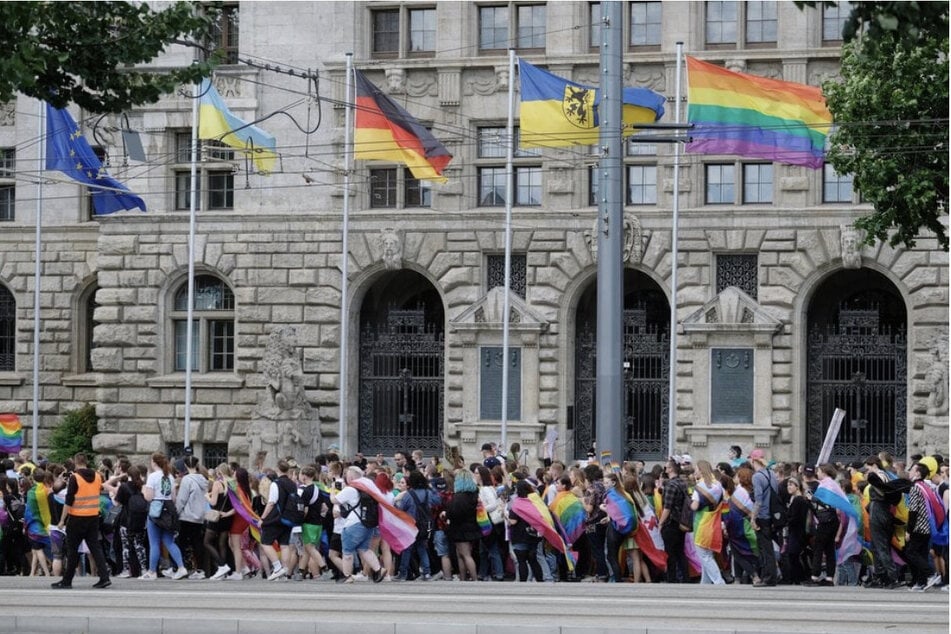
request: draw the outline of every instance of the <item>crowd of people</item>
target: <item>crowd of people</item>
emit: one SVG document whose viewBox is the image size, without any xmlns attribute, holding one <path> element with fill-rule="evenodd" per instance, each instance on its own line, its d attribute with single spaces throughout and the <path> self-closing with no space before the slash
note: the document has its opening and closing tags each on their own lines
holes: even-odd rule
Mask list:
<svg viewBox="0 0 951 634">
<path fill-rule="evenodd" d="M 53 588 L 71 588 L 76 574 L 97 576 L 96 588 L 109 587 L 112 578 L 235 581 L 255 578 L 338 581 L 566 581 L 778 585 L 856 585 L 917 591 L 948 588 L 948 464 L 943 456 L 912 456 L 906 465 L 883 453 L 856 463 L 811 465 L 771 461 L 761 448 L 746 455 L 734 445 L 728 460 L 715 464 L 680 454 L 650 468 L 641 461 L 599 463 L 594 456 L 572 465 L 556 460 L 534 469 L 501 455 L 494 444 L 486 443 L 479 462 L 447 461 L 416 451 L 343 460 L 333 452 L 316 456 L 312 465 L 281 458 L 273 469 L 226 462 L 209 468 L 192 455 L 171 461 L 162 453 L 152 454 L 149 465 L 133 465 L 127 457 L 100 458 L 95 469 L 81 453 L 63 464 L 30 460 L 29 452 L 1 457 L 0 574 L 60 577 Z"/>
</svg>

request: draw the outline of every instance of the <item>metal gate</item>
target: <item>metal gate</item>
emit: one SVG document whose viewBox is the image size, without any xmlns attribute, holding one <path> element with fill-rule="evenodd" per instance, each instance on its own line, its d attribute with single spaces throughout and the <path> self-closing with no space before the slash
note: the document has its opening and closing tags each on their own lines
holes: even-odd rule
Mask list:
<svg viewBox="0 0 951 634">
<path fill-rule="evenodd" d="M 905 456 L 906 446 L 907 362 L 906 349 L 906 336 L 904 324 L 883 323 L 879 305 L 866 295 L 843 306 L 825 322 L 811 325 L 808 342 L 807 435 L 807 460 L 815 460 L 818 456 L 830 421 L 836 406 L 846 411 L 830 460 L 847 461 L 862 459 L 884 450 L 895 456 Z"/>
<path fill-rule="evenodd" d="M 635 459 L 652 460 L 664 459 L 667 443 L 669 400 L 669 327 L 666 322 L 648 321 L 648 315 L 663 311 L 650 310 L 649 302 L 641 302 L 638 306 L 623 312 L 625 460 Z M 585 323 L 579 328 L 575 349 L 575 418 L 574 422 L 575 456 L 583 456 L 595 440 L 597 344 L 595 324 Z"/>
<path fill-rule="evenodd" d="M 365 324 L 361 332 L 360 345 L 359 418 L 359 449 L 368 456 L 380 452 L 389 455 L 398 450 L 422 449 L 427 452 L 442 452 L 444 393 L 443 365 L 444 343 L 441 324 L 425 323 L 425 307 L 420 306 L 415 309 L 390 309 L 383 324 Z"/>
</svg>

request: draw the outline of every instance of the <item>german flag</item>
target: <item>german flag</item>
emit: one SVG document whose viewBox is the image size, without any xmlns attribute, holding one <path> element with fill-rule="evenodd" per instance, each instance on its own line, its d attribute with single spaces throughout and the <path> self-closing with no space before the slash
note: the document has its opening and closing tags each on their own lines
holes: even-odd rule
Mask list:
<svg viewBox="0 0 951 634">
<path fill-rule="evenodd" d="M 355 69 L 356 101 L 354 151 L 354 159 L 398 162 L 405 164 L 416 179 L 446 182 L 442 171 L 453 157 L 438 140 L 410 114 L 373 84 L 359 71 Z"/>
</svg>

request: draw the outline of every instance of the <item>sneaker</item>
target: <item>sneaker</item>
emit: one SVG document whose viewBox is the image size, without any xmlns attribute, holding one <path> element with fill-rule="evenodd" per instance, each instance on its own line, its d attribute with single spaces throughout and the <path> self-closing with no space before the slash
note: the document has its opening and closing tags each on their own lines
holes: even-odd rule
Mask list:
<svg viewBox="0 0 951 634">
<path fill-rule="evenodd" d="M 379 583 L 385 580 L 388 575 L 383 567 L 373 572 L 372 579 L 374 583 Z"/>
<path fill-rule="evenodd" d="M 122 579 L 129 578 L 132 576 L 130 571 L 128 570 L 124 570 L 116 577 Z"/>
<path fill-rule="evenodd" d="M 910 592 L 916 592 L 920 593 L 924 592 L 926 588 L 925 585 L 921 584 L 916 584 L 908 588 L 909 593 Z"/>
<path fill-rule="evenodd" d="M 267 577 L 267 581 L 273 581 L 287 576 L 287 570 L 282 566 L 273 569 L 272 573 Z"/>
<path fill-rule="evenodd" d="M 211 580 L 221 580 L 228 576 L 231 572 L 230 566 L 226 565 L 219 566 L 216 572 L 211 576 Z"/>
<path fill-rule="evenodd" d="M 188 580 L 204 580 L 206 577 L 205 572 L 201 570 L 197 570 L 188 576 Z"/>
<path fill-rule="evenodd" d="M 443 572 L 440 570 L 431 576 L 431 580 L 435 581 L 443 578 Z"/>
<path fill-rule="evenodd" d="M 345 577 L 340 577 L 342 578 L 338 579 L 336 583 L 341 584 L 353 584 L 355 579 L 353 575 L 350 575 Z"/>
<path fill-rule="evenodd" d="M 924 590 L 927 590 L 941 583 L 941 575 L 937 573 L 928 578 L 924 586 Z"/>
<path fill-rule="evenodd" d="M 180 567 L 172 574 L 171 578 L 174 580 L 178 580 L 183 579 L 187 577 L 189 573 L 185 567 Z"/>
<path fill-rule="evenodd" d="M 100 579 L 97 583 L 93 584 L 93 588 L 100 589 L 104 589 L 109 587 L 113 584 L 110 579 L 106 578 L 107 579 Z"/>
<path fill-rule="evenodd" d="M 361 582 L 365 582 L 370 580 L 369 579 L 366 575 L 361 572 L 354 575 L 352 575 L 353 581 Z"/>
<path fill-rule="evenodd" d="M 146 571 L 140 575 L 139 579 L 143 581 L 153 581 L 157 579 L 156 573 L 151 571 Z"/>
<path fill-rule="evenodd" d="M 166 578 L 172 578 L 176 571 L 172 568 L 161 569 L 161 575 Z"/>
<path fill-rule="evenodd" d="M 244 580 L 245 576 L 238 572 L 234 572 L 229 575 L 227 575 L 221 578 L 223 580 L 236 581 L 240 581 Z"/>
<path fill-rule="evenodd" d="M 891 582 L 884 586 L 884 588 L 889 590 L 896 589 L 903 587 L 906 585 L 904 582 L 897 580 Z"/>
<path fill-rule="evenodd" d="M 429 574 L 423 574 L 420 578 L 422 581 L 427 582 L 433 580 L 433 576 Z"/>
</svg>

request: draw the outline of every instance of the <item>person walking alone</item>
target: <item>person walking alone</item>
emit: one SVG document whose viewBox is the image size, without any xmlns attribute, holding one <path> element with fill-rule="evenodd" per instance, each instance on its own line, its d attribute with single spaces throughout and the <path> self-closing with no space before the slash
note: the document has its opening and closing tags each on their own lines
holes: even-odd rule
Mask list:
<svg viewBox="0 0 951 634">
<path fill-rule="evenodd" d="M 52 584 L 53 589 L 70 589 L 80 558 L 80 546 L 84 540 L 94 560 L 99 579 L 94 588 L 105 588 L 110 587 L 109 568 L 105 558 L 100 540 L 99 498 L 102 485 L 102 478 L 98 472 L 89 468 L 86 454 L 79 452 L 73 458 L 75 469 L 68 482 L 64 509 L 58 527 L 66 532 L 66 563 L 61 580 Z"/>
</svg>

